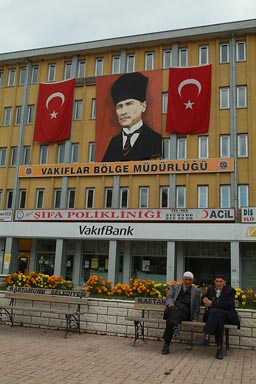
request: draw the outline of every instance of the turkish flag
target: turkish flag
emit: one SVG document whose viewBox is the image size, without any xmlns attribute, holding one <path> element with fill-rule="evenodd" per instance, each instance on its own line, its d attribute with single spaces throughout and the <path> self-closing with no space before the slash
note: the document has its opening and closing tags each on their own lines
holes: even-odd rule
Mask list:
<svg viewBox="0 0 256 384">
<path fill-rule="evenodd" d="M 45 143 L 57 142 L 69 139 L 70 137 L 72 118 L 75 78 L 55 83 L 40 83 L 39 87 L 39 91 L 35 124 L 34 141 Z"/>
<path fill-rule="evenodd" d="M 166 130 L 167 132 L 183 134 L 195 134 L 208 132 L 209 127 L 211 92 L 211 65 L 204 65 L 206 66 L 190 67 L 173 67 L 169 69 L 168 109 L 167 113 Z"/>
</svg>

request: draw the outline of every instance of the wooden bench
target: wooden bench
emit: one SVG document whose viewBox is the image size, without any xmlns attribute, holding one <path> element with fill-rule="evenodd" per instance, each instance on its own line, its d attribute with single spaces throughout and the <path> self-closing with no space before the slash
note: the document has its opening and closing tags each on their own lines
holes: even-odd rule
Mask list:
<svg viewBox="0 0 256 384">
<path fill-rule="evenodd" d="M 151 312 L 159 312 L 163 315 L 165 307 L 165 300 L 161 299 L 153 298 L 136 298 L 135 300 L 134 309 L 141 311 L 140 315 L 131 316 L 127 316 L 124 320 L 133 321 L 134 323 L 134 348 L 137 340 L 141 338 L 144 342 L 144 337 L 145 323 L 160 324 L 166 324 L 166 322 L 163 318 L 151 317 Z M 180 324 L 181 330 L 187 327 L 199 327 L 203 329 L 205 323 L 201 321 L 197 322 L 188 321 L 184 321 Z M 237 329 L 236 325 L 225 324 L 224 328 L 225 330 L 225 338 L 226 350 L 230 349 L 229 348 L 229 329 Z"/>
<path fill-rule="evenodd" d="M 4 298 L 9 300 L 9 304 L 0 304 L 0 321 L 6 320 L 11 322 L 12 327 L 13 326 L 15 313 L 20 311 L 23 315 L 24 312 L 36 312 L 40 314 L 45 313 L 61 315 L 65 317 L 66 324 L 65 329 L 65 339 L 70 331 L 77 330 L 80 334 L 80 315 L 84 313 L 80 308 L 88 303 L 88 294 L 84 291 L 70 291 L 50 289 L 46 289 L 10 287 L 10 290 L 5 292 Z"/>
</svg>

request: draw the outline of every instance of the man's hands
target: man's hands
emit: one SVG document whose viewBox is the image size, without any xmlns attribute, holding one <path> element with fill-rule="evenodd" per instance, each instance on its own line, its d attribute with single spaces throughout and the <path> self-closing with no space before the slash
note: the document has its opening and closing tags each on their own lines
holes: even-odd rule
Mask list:
<svg viewBox="0 0 256 384">
<path fill-rule="evenodd" d="M 206 308 L 207 307 L 208 308 L 212 306 L 212 301 L 210 300 L 206 297 L 204 297 L 203 300 L 202 300 Z"/>
</svg>

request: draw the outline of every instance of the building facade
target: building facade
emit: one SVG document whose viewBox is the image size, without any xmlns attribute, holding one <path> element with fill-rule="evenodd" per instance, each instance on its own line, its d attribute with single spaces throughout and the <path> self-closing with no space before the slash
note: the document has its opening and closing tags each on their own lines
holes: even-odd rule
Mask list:
<svg viewBox="0 0 256 384">
<path fill-rule="evenodd" d="M 129 283 L 130 278 L 152 279 L 158 282 L 164 282 L 180 278 L 185 269 L 192 270 L 199 284 L 211 282 L 215 273 L 226 273 L 233 286 L 256 289 L 256 154 L 254 147 L 256 136 L 256 20 L 236 22 L 46 48 L 0 54 L 0 273 L 39 271 L 43 273 L 61 275 L 79 285 L 96 273 L 115 282 Z M 100 149 L 108 133 L 101 124 L 109 106 L 102 102 L 101 88 L 124 73 L 141 72 L 155 83 L 150 90 L 149 107 L 154 104 L 157 112 L 151 116 L 162 136 L 162 153 L 158 157 L 125 161 L 101 162 Z M 192 67 L 212 64 L 210 118 L 208 133 L 200 134 L 177 134 L 166 132 L 169 72 L 170 67 Z M 75 77 L 75 85 L 70 139 L 61 142 L 41 143 L 33 140 L 40 83 L 54 83 Z"/>
</svg>

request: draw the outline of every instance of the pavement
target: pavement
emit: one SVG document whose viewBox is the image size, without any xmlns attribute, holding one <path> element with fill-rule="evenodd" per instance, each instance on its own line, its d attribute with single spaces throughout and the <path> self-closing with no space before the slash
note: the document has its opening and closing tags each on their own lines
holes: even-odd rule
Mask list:
<svg viewBox="0 0 256 384">
<path fill-rule="evenodd" d="M 138 341 L 134 349 L 132 338 L 89 334 L 71 334 L 64 340 L 64 331 L 47 330 L 36 328 L 29 328 L 0 324 L 0 384 L 117 384 L 139 384 L 143 383 L 152 384 L 183 384 L 256 384 L 256 350 L 236 349 L 230 349 L 222 361 L 215 358 L 215 347 L 208 347 L 192 346 L 181 343 L 171 343 L 170 355 L 161 355 L 162 342 L 153 340 Z"/>
</svg>

